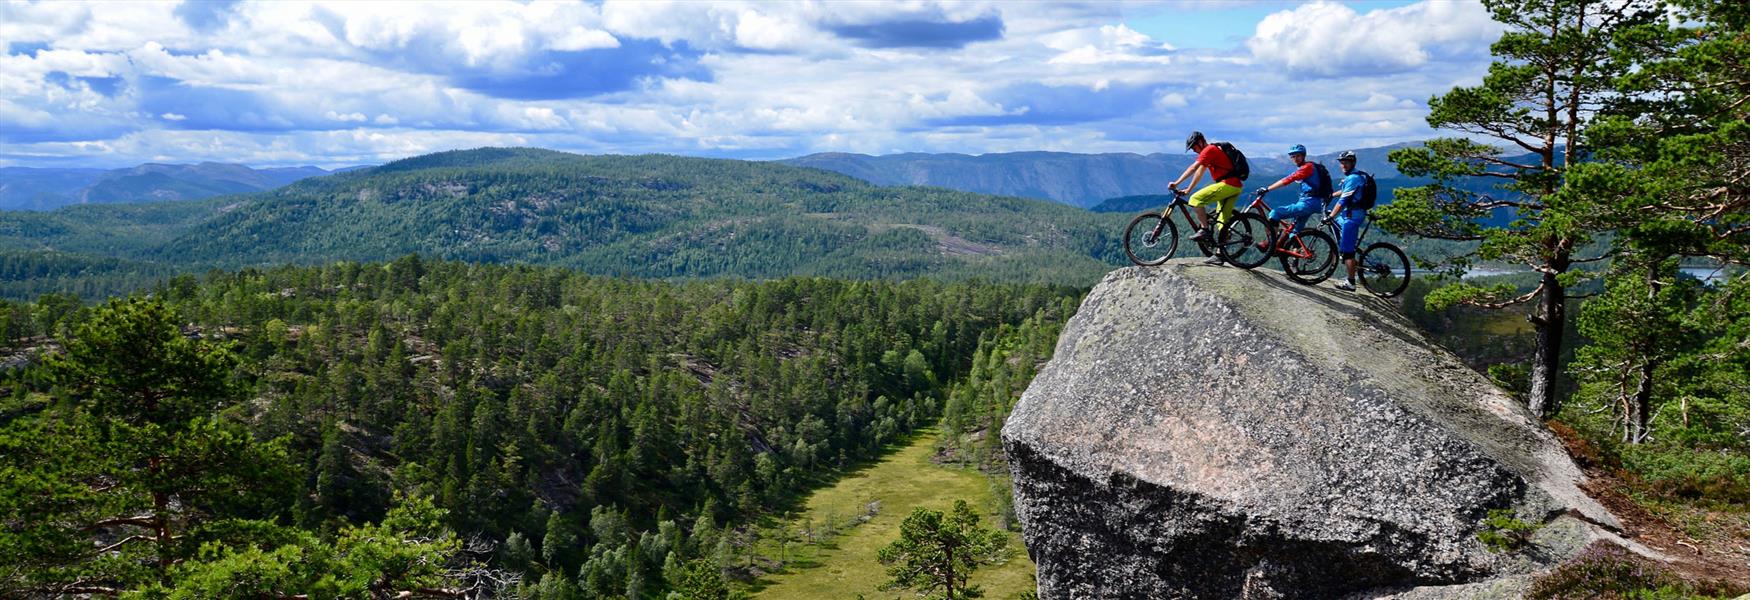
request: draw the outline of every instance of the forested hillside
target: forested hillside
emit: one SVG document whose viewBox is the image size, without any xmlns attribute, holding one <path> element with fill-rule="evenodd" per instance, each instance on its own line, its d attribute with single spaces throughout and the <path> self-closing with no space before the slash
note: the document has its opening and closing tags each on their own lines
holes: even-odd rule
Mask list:
<svg viewBox="0 0 1750 600">
<path fill-rule="evenodd" d="M 1119 218 L 1035 200 L 996 197 L 928 188 L 882 188 L 840 175 L 767 163 L 660 156 L 584 156 L 532 149 L 481 149 L 415 157 L 376 168 L 306 180 L 269 193 L 147 205 L 76 207 L 48 213 L 0 212 L 7 273 L 32 273 L 30 280 L 8 279 L 5 289 L 14 298 L 55 290 L 54 278 L 99 275 L 121 284 L 132 273 L 136 286 L 163 272 L 347 260 L 386 260 L 409 253 L 478 262 L 511 262 L 566 266 L 593 273 L 661 277 L 729 276 L 763 278 L 803 275 L 866 278 L 927 276 L 1088 283 L 1118 261 Z"/>
<path fill-rule="evenodd" d="M 106 342 L 177 323 L 237 385 L 212 426 L 268 456 L 284 455 L 283 475 L 295 491 L 247 507 L 199 506 L 204 514 L 172 516 L 190 523 L 240 519 L 328 539 L 390 515 L 396 492 L 449 511 L 440 525 L 474 542 L 465 557 L 527 584 L 533 597 L 607 596 L 656 597 L 679 584 L 690 563 L 723 565 L 755 539 L 742 525 L 781 506 L 832 473 L 873 457 L 889 441 L 940 416 L 946 390 L 967 372 L 979 343 L 1004 327 L 1072 311 L 1078 290 L 1043 286 L 787 279 L 763 283 L 710 282 L 678 283 L 587 276 L 566 270 L 426 261 L 410 255 L 388 264 L 343 263 L 172 279 L 146 299 L 85 308 L 70 304 L 4 305 L 8 353 L 43 345 L 50 331 L 74 344 L 74 361 L 137 360 L 100 353 Z M 10 507 L 43 516 L 46 529 L 0 532 L 4 545 L 67 543 L 44 555 L 5 554 L 0 589 L 146 585 L 161 575 L 131 567 L 122 571 L 78 540 L 133 533 L 125 521 L 93 526 L 116 500 L 89 490 L 68 504 L 26 491 L 75 473 L 98 474 L 128 468 L 97 452 L 43 471 L 42 450 L 102 442 L 77 424 L 115 414 L 72 391 L 69 373 L 128 379 L 126 372 L 78 370 L 40 359 L 5 373 L 0 447 L 37 449 L 0 457 L 0 471 L 32 476 L 0 478 Z M 188 561 L 163 575 L 186 584 L 240 576 L 226 562 L 267 560 L 291 547 L 284 536 L 243 536 L 201 529 L 207 548 L 128 545 L 126 556 Z M 182 477 L 209 476 L 197 460 Z"/>
</svg>

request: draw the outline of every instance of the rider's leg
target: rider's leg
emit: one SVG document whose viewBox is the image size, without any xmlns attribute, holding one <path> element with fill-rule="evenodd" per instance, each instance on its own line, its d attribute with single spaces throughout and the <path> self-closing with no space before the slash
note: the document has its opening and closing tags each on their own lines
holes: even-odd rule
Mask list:
<svg viewBox="0 0 1750 600">
<path fill-rule="evenodd" d="M 1359 239 L 1359 231 L 1365 219 L 1365 215 L 1354 215 L 1352 211 L 1346 210 L 1339 214 L 1336 219 L 1339 231 L 1338 249 L 1344 259 L 1347 275 L 1347 280 L 1351 285 L 1355 282 L 1358 266 L 1356 255 Z"/>
<path fill-rule="evenodd" d="M 1307 197 L 1301 197 L 1297 201 L 1284 206 L 1271 209 L 1267 217 L 1273 221 L 1280 221 L 1283 227 L 1278 245 L 1279 249 L 1290 235 L 1303 227 L 1312 214 L 1319 209 L 1317 201 Z"/>
<path fill-rule="evenodd" d="M 1195 210 L 1202 226 L 1201 230 L 1192 236 L 1192 240 L 1201 240 L 1212 234 L 1212 224 L 1206 207 L 1211 204 L 1215 204 L 1220 208 L 1225 200 L 1230 206 L 1233 199 L 1239 195 L 1240 188 L 1217 181 L 1197 191 L 1189 198 L 1188 202 Z"/>
<path fill-rule="evenodd" d="M 1238 196 L 1237 191 L 1236 194 L 1222 199 L 1218 204 L 1218 221 L 1221 226 L 1225 226 L 1227 222 L 1231 220 L 1235 211 L 1235 206 Z"/>
</svg>

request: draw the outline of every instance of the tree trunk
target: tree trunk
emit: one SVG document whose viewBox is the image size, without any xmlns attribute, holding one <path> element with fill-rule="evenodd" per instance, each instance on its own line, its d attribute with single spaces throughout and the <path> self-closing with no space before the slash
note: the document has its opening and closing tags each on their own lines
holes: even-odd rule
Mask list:
<svg viewBox="0 0 1750 600">
<path fill-rule="evenodd" d="M 169 569 L 172 564 L 172 552 L 170 526 L 168 519 L 169 501 L 168 494 L 162 491 L 152 491 L 154 511 L 152 520 L 158 555 L 156 561 L 160 583 L 169 584 Z M 151 480 L 158 484 L 158 475 L 161 470 L 162 457 L 153 456 L 149 459 L 148 470 L 152 475 Z"/>
<path fill-rule="evenodd" d="M 1536 341 L 1530 380 L 1529 408 L 1538 419 L 1547 419 L 1559 411 L 1557 395 L 1559 385 L 1561 348 L 1565 324 L 1565 289 L 1554 273 L 1565 270 L 1566 256 L 1559 256 L 1562 264 L 1560 268 L 1554 268 L 1542 275 L 1543 291 L 1539 300 L 1540 304 L 1539 313 L 1533 320 L 1536 332 Z"/>
<path fill-rule="evenodd" d="M 1649 428 L 1653 379 L 1658 363 L 1658 352 L 1650 347 L 1642 347 L 1643 356 L 1639 370 L 1639 380 L 1632 402 L 1633 414 L 1629 424 L 1629 444 L 1638 444 L 1643 443 L 1650 433 Z M 1648 266 L 1646 275 L 1648 287 L 1647 297 L 1649 308 L 1656 305 L 1657 299 L 1661 284 L 1658 278 L 1658 263 L 1654 262 Z M 1658 344 L 1660 340 L 1653 340 L 1651 344 Z"/>
<path fill-rule="evenodd" d="M 1650 358 L 1642 361 L 1639 371 L 1639 380 L 1636 391 L 1632 399 L 1632 408 L 1633 413 L 1629 425 L 1630 429 L 1628 443 L 1633 444 L 1640 444 L 1646 439 L 1649 433 L 1649 422 L 1653 372 L 1656 365 Z"/>
<path fill-rule="evenodd" d="M 954 600 L 954 587 L 955 583 L 953 557 L 953 547 L 945 549 L 946 562 L 945 595 L 945 600 Z"/>
</svg>

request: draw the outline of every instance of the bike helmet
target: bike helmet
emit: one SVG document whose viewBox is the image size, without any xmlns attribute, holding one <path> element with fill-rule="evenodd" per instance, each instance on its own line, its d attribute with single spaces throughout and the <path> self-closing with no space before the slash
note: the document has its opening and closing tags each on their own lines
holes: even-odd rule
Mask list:
<svg viewBox="0 0 1750 600">
<path fill-rule="evenodd" d="M 1193 150 L 1197 144 L 1206 142 L 1205 136 L 1199 131 L 1194 131 L 1185 139 L 1185 146 L 1186 150 Z"/>
<path fill-rule="evenodd" d="M 1337 158 L 1338 161 L 1344 161 L 1353 162 L 1357 160 L 1356 154 L 1352 151 L 1345 150 Z"/>
<path fill-rule="evenodd" d="M 1307 153 L 1305 146 L 1300 144 L 1295 144 L 1288 149 L 1288 154 L 1303 154 L 1303 155 Z"/>
</svg>

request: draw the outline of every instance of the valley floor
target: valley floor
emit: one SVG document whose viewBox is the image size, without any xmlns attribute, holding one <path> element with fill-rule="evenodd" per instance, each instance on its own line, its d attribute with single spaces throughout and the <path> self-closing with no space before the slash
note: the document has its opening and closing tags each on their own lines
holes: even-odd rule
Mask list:
<svg viewBox="0 0 1750 600">
<path fill-rule="evenodd" d="M 879 502 L 879 511 L 869 520 L 817 545 L 795 544 L 789 549 L 789 570 L 760 579 L 751 591 L 760 600 L 839 598 L 894 598 L 915 597 L 907 590 L 882 591 L 877 587 L 886 580 L 885 568 L 876 561 L 877 550 L 897 539 L 900 522 L 917 506 L 946 512 L 958 498 L 986 511 L 993 501 L 989 480 L 976 470 L 933 463 L 939 432 L 934 428 L 923 430 L 878 463 L 850 473 L 837 482 L 812 494 L 790 524 L 798 530 L 817 523 L 836 522 L 861 513 L 870 502 Z M 1010 533 L 1011 557 L 1001 565 L 987 565 L 973 574 L 972 583 L 983 586 L 986 598 L 1009 599 L 1034 588 L 1034 568 L 1017 533 Z M 987 523 L 996 528 L 994 518 Z"/>
</svg>

